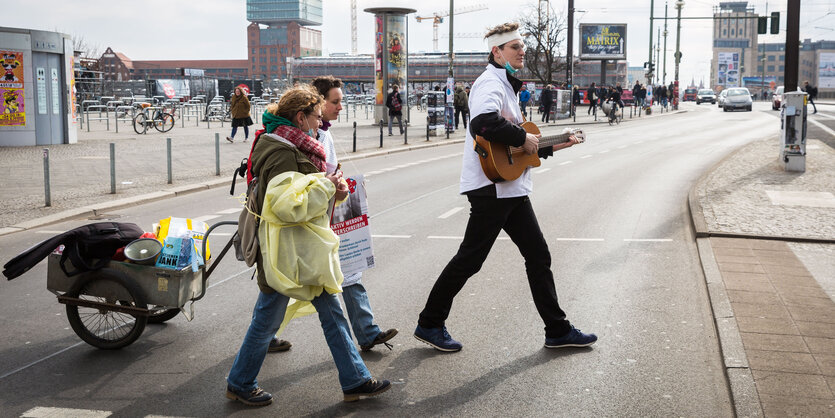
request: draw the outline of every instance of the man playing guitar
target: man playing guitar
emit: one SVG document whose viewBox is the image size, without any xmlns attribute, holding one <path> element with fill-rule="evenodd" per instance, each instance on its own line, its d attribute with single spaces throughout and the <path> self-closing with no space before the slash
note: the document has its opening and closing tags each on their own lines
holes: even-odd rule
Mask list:
<svg viewBox="0 0 835 418">
<path fill-rule="evenodd" d="M 545 347 L 552 348 L 589 346 L 598 339 L 594 334 L 585 334 L 572 326 L 558 303 L 553 277 L 550 267 L 551 257 L 528 196 L 532 189 L 531 169 L 527 167 L 519 177 L 511 181 L 493 182 L 483 173 L 478 152 L 474 152 L 474 137 L 479 136 L 491 141 L 514 147 L 523 147 L 528 154 L 538 153 L 542 159 L 552 155 L 554 151 L 572 146 L 579 141 L 571 136 L 569 141 L 549 147 L 539 148 L 539 135 L 530 134 L 518 125 L 524 121 L 516 97 L 523 83 L 512 75 L 524 66 L 525 46 L 516 23 L 506 23 L 490 30 L 486 36 L 490 50 L 487 68 L 473 84 L 469 102 L 471 115 L 469 128 L 467 132 L 459 192 L 466 195 L 472 207 L 464 238 L 457 253 L 443 270 L 433 287 L 420 317 L 414 334 L 417 339 L 441 351 L 456 352 L 462 348 L 462 344 L 451 337 L 444 326 L 454 298 L 469 278 L 479 271 L 500 231 L 505 230 L 524 257 L 528 279 L 535 305 L 545 324 Z"/>
</svg>

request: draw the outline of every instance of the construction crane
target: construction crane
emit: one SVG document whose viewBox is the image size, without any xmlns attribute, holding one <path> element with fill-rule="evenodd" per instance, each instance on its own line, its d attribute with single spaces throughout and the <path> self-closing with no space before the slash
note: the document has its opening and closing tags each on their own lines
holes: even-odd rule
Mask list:
<svg viewBox="0 0 835 418">
<path fill-rule="evenodd" d="M 438 32 L 438 28 L 441 23 L 443 23 L 443 18 L 449 16 L 449 11 L 445 11 L 443 12 L 434 12 L 432 16 L 416 16 L 416 20 L 419 22 L 426 20 L 431 20 L 433 24 L 433 46 L 434 52 L 439 52 L 438 39 L 439 39 Z M 487 10 L 487 6 L 483 4 L 476 4 L 474 5 L 468 6 L 456 9 L 452 12 L 456 15 L 483 10 Z"/>
<path fill-rule="evenodd" d="M 352 55 L 356 56 L 358 52 L 357 41 L 357 0 L 351 0 L 351 51 Z"/>
<path fill-rule="evenodd" d="M 481 33 L 471 32 L 469 33 L 456 33 L 454 34 L 454 38 L 458 39 L 471 38 L 469 39 L 476 38 L 483 38 L 485 34 Z M 449 38 L 449 34 L 446 33 L 441 35 L 442 38 Z"/>
</svg>

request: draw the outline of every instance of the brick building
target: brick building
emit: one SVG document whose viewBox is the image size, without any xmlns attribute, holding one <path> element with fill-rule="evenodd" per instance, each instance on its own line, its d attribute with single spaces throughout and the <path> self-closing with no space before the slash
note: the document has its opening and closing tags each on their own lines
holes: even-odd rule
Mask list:
<svg viewBox="0 0 835 418">
<path fill-rule="evenodd" d="M 184 78 L 183 69 L 204 69 L 206 77 L 220 79 L 240 79 L 249 77 L 247 60 L 132 60 L 122 53 L 116 52 L 108 47 L 99 61 L 99 67 L 104 81 L 118 81 L 156 79 L 171 79 Z"/>
</svg>

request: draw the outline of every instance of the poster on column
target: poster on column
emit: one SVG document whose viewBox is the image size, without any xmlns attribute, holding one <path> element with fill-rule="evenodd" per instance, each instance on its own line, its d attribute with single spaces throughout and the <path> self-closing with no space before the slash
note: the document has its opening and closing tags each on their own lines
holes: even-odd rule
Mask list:
<svg viewBox="0 0 835 418">
<path fill-rule="evenodd" d="M 342 204 L 334 208 L 331 220 L 331 228 L 339 237 L 340 243 L 339 250 L 340 266 L 345 277 L 374 267 L 374 259 L 371 234 L 368 219 L 367 199 L 363 174 L 346 178 L 349 189 L 349 195 Z"/>
<path fill-rule="evenodd" d="M 397 84 L 400 88 L 400 92 L 407 93 L 406 54 L 406 38 L 405 34 L 406 18 L 402 15 L 387 15 L 387 20 L 388 60 L 387 64 L 388 80 L 390 84 Z M 403 99 L 408 99 L 404 94 Z"/>
<path fill-rule="evenodd" d="M 819 58 L 817 87 L 828 89 L 835 88 L 835 53 L 820 53 Z"/>
<path fill-rule="evenodd" d="M 378 15 L 375 18 L 375 50 L 376 48 L 375 57 L 375 78 L 376 100 L 376 105 L 381 105 L 385 104 L 386 90 L 383 86 L 383 69 L 382 65 L 383 57 L 383 25 L 382 16 Z"/>
<path fill-rule="evenodd" d="M 25 126 L 25 107 L 23 53 L 15 51 L 0 51 L 4 73 L 0 83 L 0 113 L 0 126 Z"/>
</svg>

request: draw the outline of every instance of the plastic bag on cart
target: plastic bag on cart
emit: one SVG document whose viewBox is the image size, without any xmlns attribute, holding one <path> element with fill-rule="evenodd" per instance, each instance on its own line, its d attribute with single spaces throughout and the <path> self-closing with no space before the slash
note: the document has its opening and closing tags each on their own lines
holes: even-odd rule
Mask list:
<svg viewBox="0 0 835 418">
<path fill-rule="evenodd" d="M 170 236 L 165 238 L 163 248 L 156 262 L 157 267 L 173 269 L 181 269 L 190 266 L 193 272 L 196 272 L 204 263 L 202 258 L 196 250 L 193 238 L 174 237 Z"/>
<path fill-rule="evenodd" d="M 203 241 L 205 233 L 208 229 L 208 225 L 205 222 L 197 221 L 187 218 L 170 217 L 159 221 L 159 230 L 156 235 L 158 240 L 164 244 L 165 237 L 192 238 L 194 242 L 195 249 L 199 254 Z M 209 248 L 209 244 L 207 241 L 206 246 L 206 254 L 200 256 L 204 256 L 205 260 L 211 260 L 211 254 Z"/>
</svg>

